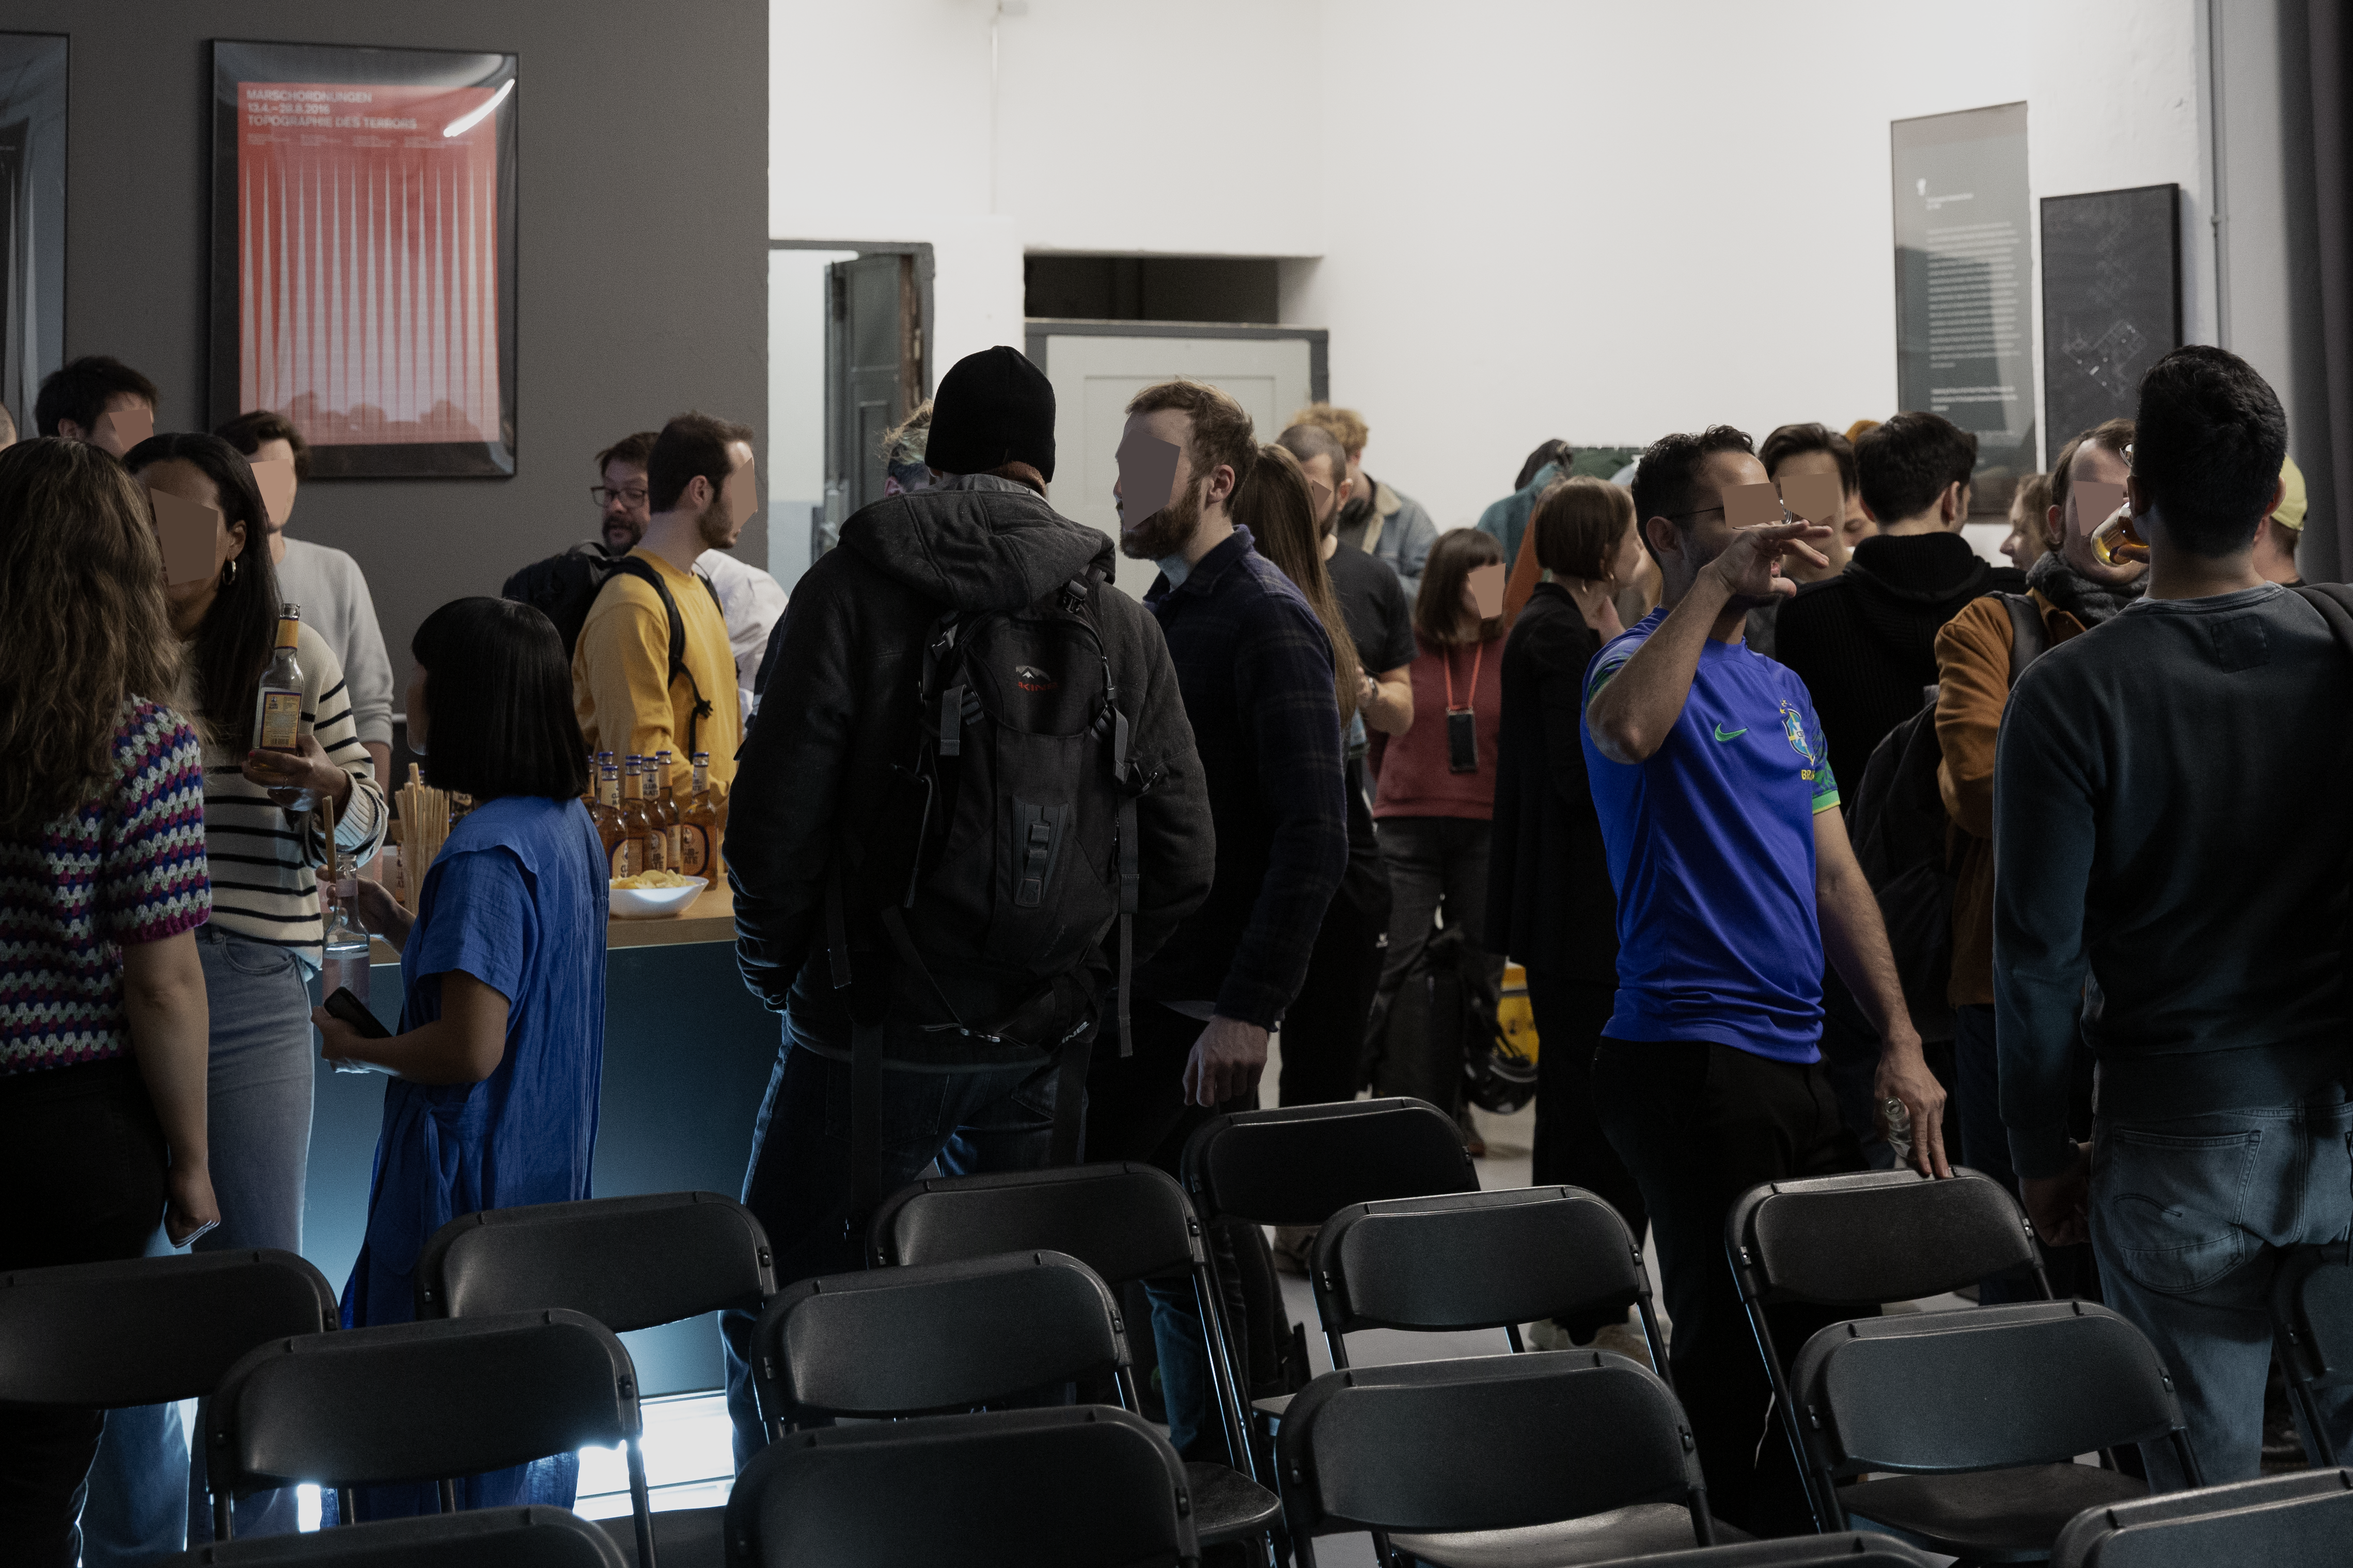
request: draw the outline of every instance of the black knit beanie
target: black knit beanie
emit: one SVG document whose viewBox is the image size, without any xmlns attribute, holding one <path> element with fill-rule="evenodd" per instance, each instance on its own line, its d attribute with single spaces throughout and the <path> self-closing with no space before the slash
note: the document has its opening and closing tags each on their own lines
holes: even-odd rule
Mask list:
<svg viewBox="0 0 2353 1568">
<path fill-rule="evenodd" d="M 961 359 L 937 384 L 924 462 L 934 470 L 956 474 L 986 473 L 1014 460 L 1029 464 L 1049 482 L 1054 474 L 1055 396 L 1046 375 L 1015 348 L 999 345 Z"/>
</svg>

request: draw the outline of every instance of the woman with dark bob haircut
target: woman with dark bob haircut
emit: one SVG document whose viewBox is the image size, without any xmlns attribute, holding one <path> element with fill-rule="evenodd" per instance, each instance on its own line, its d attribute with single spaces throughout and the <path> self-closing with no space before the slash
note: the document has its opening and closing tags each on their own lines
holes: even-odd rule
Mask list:
<svg viewBox="0 0 2353 1568">
<path fill-rule="evenodd" d="M 475 596 L 447 604 L 426 619 L 411 642 L 415 666 L 406 694 L 408 741 L 434 787 L 469 793 L 477 804 L 455 826 L 432 866 L 413 870 L 418 890 L 413 918 L 375 883 L 361 884 L 364 920 L 402 954 L 400 1033 L 372 1041 L 322 1009 L 312 1015 L 332 1063 L 389 1073 L 364 1240 L 342 1300 L 347 1328 L 414 1321 L 414 1269 L 424 1241 L 452 1218 L 482 1210 L 588 1198 L 602 1067 L 607 872 L 598 837 L 579 798 L 586 785 L 586 744 L 575 718 L 569 665 L 554 626 L 535 607 Z M 463 1508 L 542 1503 L 569 1508 L 576 1491 L 577 1457 L 568 1455 L 459 1481 Z M 358 1497 L 364 1519 L 436 1511 L 435 1487 L 370 1488 Z"/>
</svg>

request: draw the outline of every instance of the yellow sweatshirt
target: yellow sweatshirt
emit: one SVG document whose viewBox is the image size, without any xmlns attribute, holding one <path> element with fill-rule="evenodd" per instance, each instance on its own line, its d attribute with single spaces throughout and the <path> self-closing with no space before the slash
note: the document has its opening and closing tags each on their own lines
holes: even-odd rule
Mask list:
<svg viewBox="0 0 2353 1568">
<path fill-rule="evenodd" d="M 650 757 L 665 747 L 672 752 L 671 785 L 681 801 L 691 792 L 691 763 L 687 742 L 695 698 L 686 674 L 668 684 L 670 634 L 668 616 L 652 585 L 626 574 L 610 578 L 587 614 L 575 647 L 573 668 L 577 718 L 591 749 Z M 712 709 L 694 724 L 694 748 L 710 754 L 710 782 L 723 801 L 734 773 L 742 728 L 733 655 L 724 618 L 707 587 L 642 547 L 630 553 L 655 567 L 676 603 L 684 628 L 684 667 Z"/>
</svg>

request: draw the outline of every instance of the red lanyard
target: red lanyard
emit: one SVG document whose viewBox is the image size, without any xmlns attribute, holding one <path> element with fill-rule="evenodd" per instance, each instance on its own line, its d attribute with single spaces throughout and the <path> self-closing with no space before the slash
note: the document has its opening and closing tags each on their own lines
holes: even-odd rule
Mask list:
<svg viewBox="0 0 2353 1568">
<path fill-rule="evenodd" d="M 1458 708 L 1455 702 L 1451 669 L 1451 646 L 1447 646 L 1442 651 L 1445 666 L 1448 712 L 1473 711 L 1472 703 L 1467 703 Z M 1472 697 L 1473 704 L 1483 655 L 1483 640 L 1475 647 Z"/>
</svg>

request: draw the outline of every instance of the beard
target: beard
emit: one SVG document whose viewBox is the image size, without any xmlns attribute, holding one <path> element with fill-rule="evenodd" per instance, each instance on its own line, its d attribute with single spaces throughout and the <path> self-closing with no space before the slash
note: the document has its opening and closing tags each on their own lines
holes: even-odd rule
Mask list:
<svg viewBox="0 0 2353 1568">
<path fill-rule="evenodd" d="M 740 533 L 740 526 L 733 517 L 731 509 L 723 497 L 715 497 L 710 504 L 697 518 L 698 535 L 706 548 L 723 550 L 732 549 Z"/>
<path fill-rule="evenodd" d="M 1202 507 L 1197 491 L 1190 490 L 1140 522 L 1134 530 L 1121 529 L 1120 551 L 1132 559 L 1157 561 L 1178 553 L 1198 531 Z"/>
<path fill-rule="evenodd" d="M 630 521 L 607 519 L 602 525 L 602 538 L 607 549 L 617 553 L 626 553 L 636 547 L 642 538 L 645 530 L 644 525 Z"/>
</svg>

